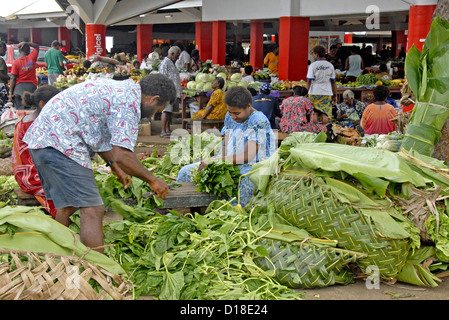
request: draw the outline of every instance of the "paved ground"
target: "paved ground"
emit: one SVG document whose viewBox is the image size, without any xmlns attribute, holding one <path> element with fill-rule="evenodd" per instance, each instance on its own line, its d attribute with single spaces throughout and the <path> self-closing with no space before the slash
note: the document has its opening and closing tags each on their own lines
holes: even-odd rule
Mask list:
<svg viewBox="0 0 449 320">
<path fill-rule="evenodd" d="M 435 288 L 420 287 L 401 283 L 392 284 L 380 283 L 379 288 L 375 288 L 369 289 L 364 280 L 358 280 L 354 283 L 346 286 L 337 285 L 318 289 L 300 290 L 297 291 L 306 293 L 305 300 L 312 300 L 316 301 L 325 300 L 449 300 L 449 278 L 445 278 L 439 286 Z M 150 152 L 154 149 L 158 150 L 158 154 L 163 155 L 165 151 L 166 146 L 170 143 L 170 139 L 160 137 L 160 121 L 152 121 L 152 136 L 140 136 L 138 139 L 138 146 L 135 151 L 138 152 Z M 181 128 L 181 124 L 175 122 L 172 126 L 172 130 Z M 142 300 L 151 299 L 153 297 L 142 297 Z"/>
</svg>

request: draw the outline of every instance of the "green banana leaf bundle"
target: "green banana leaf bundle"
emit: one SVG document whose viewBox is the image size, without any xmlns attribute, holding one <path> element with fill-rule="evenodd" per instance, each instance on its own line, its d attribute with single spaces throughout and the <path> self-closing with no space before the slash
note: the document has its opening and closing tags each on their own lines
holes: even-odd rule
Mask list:
<svg viewBox="0 0 449 320">
<path fill-rule="evenodd" d="M 274 205 L 275 212 L 294 226 L 300 229 L 304 229 L 315 238 L 336 240 L 338 249 L 339 248 L 367 255 L 356 260 L 363 273 L 369 266 L 378 266 L 380 276 L 385 279 L 393 279 L 405 264 L 407 255 L 411 247 L 410 235 L 405 228 L 388 213 L 388 208 L 375 202 L 355 188 L 350 185 L 335 179 L 318 177 L 308 172 L 298 172 L 294 174 L 290 172 L 282 172 L 271 180 L 265 193 L 260 192 L 252 198 L 245 207 Z M 348 202 L 348 198 L 360 198 L 358 206 L 364 210 L 357 208 L 355 204 Z"/>
<path fill-rule="evenodd" d="M 51 253 L 63 256 L 83 258 L 85 260 L 99 266 L 115 275 L 122 275 L 126 274 L 123 268 L 113 260 L 106 256 L 94 250 L 91 250 L 83 244 L 75 237 L 75 233 L 63 225 L 42 212 L 39 207 L 14 206 L 16 207 L 4 206 L 0 208 L 0 249 L 19 251 L 26 251 L 40 253 Z"/>
<path fill-rule="evenodd" d="M 401 147 L 408 151 L 413 149 L 424 155 L 430 156 L 433 154 L 435 145 L 441 136 L 441 131 L 449 115 L 449 21 L 438 17 L 433 20 L 430 31 L 426 39 L 422 52 L 414 46 L 408 51 L 405 63 L 405 71 L 408 83 L 417 100 L 413 109 L 412 114 Z"/>
</svg>

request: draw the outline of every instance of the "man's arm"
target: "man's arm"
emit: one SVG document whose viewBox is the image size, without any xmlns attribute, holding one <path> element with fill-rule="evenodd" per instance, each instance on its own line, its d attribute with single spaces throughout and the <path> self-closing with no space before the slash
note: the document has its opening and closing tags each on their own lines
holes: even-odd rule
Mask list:
<svg viewBox="0 0 449 320">
<path fill-rule="evenodd" d="M 10 83 L 10 99 L 12 102 L 14 95 L 14 90 L 15 88 L 17 75 L 13 74 L 11 74 Z"/>
</svg>

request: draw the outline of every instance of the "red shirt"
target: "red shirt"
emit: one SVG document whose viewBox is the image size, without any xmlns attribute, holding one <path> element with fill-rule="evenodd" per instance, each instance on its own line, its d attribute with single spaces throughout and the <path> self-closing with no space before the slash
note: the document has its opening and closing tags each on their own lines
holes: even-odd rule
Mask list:
<svg viewBox="0 0 449 320">
<path fill-rule="evenodd" d="M 12 66 L 11 73 L 17 76 L 16 85 L 22 82 L 31 82 L 37 86 L 38 84 L 35 70 L 36 68 L 36 63 L 38 56 L 38 50 L 33 50 L 29 55 L 19 58 L 14 61 Z"/>
<path fill-rule="evenodd" d="M 395 108 L 391 105 L 387 103 L 381 105 L 371 104 L 367 106 L 362 115 L 360 125 L 364 128 L 365 134 L 387 134 L 395 130 L 395 123 L 391 120 L 397 115 Z"/>
</svg>

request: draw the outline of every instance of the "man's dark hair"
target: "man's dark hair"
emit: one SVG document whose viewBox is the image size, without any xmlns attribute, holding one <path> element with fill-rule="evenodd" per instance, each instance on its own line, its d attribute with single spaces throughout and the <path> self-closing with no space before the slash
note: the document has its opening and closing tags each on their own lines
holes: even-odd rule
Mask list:
<svg viewBox="0 0 449 320">
<path fill-rule="evenodd" d="M 167 77 L 161 74 L 150 74 L 140 79 L 141 92 L 143 95 L 152 96 L 159 96 L 158 106 L 166 105 L 167 101 L 171 104 L 175 103 L 176 97 L 176 89 L 172 81 Z"/>
<path fill-rule="evenodd" d="M 234 86 L 228 89 L 227 90 L 225 96 L 225 101 L 226 105 L 243 109 L 247 109 L 248 105 L 252 103 L 252 96 L 250 92 L 247 88 L 240 86 Z"/>
<path fill-rule="evenodd" d="M 6 43 L 2 41 L 0 41 L 0 48 L 6 48 Z"/>
<path fill-rule="evenodd" d="M 180 42 L 178 41 L 174 43 L 173 46 L 178 46 L 181 50 L 182 51 L 186 50 L 185 49 L 184 45 Z"/>
<path fill-rule="evenodd" d="M 375 101 L 386 101 L 390 93 L 389 88 L 383 85 L 378 85 L 373 89 L 373 93 Z"/>
<path fill-rule="evenodd" d="M 251 75 L 254 70 L 252 66 L 251 65 L 247 65 L 247 67 L 246 65 L 244 69 L 245 73 L 245 74 L 250 75 Z"/>
<path fill-rule="evenodd" d="M 30 48 L 31 47 L 27 44 L 24 44 L 24 46 L 23 44 L 19 50 L 21 52 L 26 53 L 24 54 L 29 55 L 31 51 Z"/>
<path fill-rule="evenodd" d="M 313 49 L 313 53 L 317 54 L 320 58 L 323 58 L 325 56 L 326 52 L 324 47 L 320 46 L 315 46 Z"/>
</svg>

